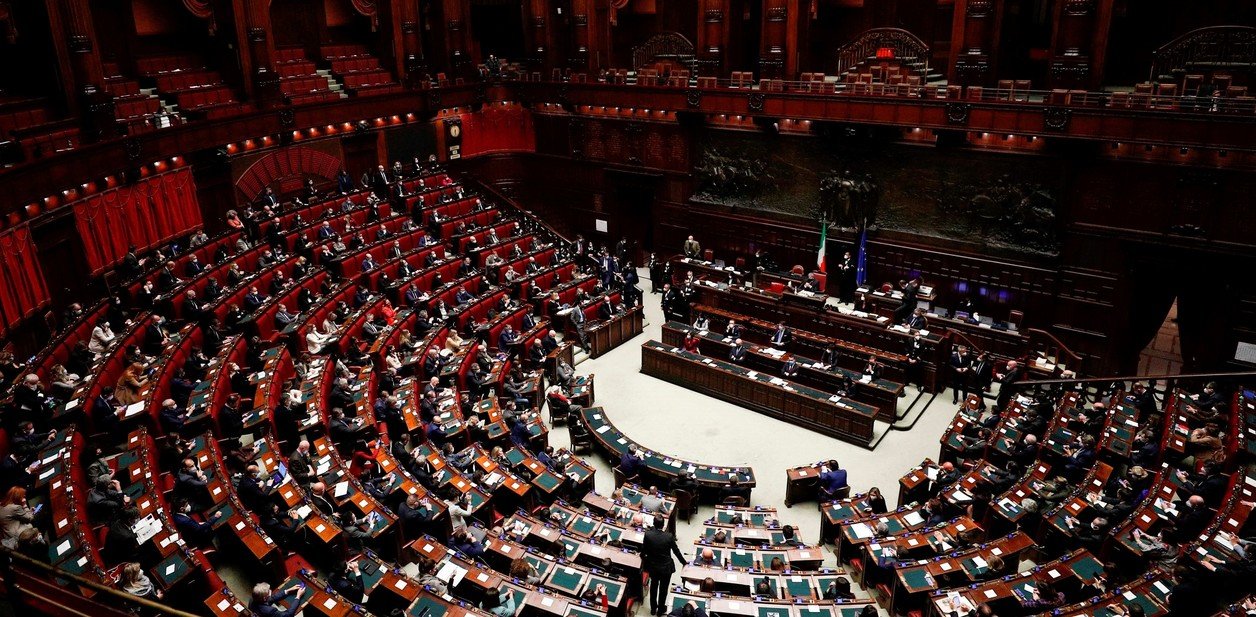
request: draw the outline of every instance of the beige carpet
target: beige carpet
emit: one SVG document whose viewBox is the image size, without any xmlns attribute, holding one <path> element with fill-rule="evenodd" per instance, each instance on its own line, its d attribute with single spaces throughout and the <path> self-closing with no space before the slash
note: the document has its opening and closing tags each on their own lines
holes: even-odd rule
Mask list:
<svg viewBox="0 0 1256 617">
<path fill-rule="evenodd" d="M 863 492 L 873 486 L 880 487 L 892 509 L 898 496 L 898 477 L 925 458 L 937 458 L 940 436 L 954 414 L 950 391 L 941 392 L 909 431 L 892 430 L 873 451 L 788 424 L 640 373 L 642 343 L 649 339 L 661 340 L 660 294 L 645 294 L 646 325 L 644 334 L 599 358 L 579 362 L 576 372 L 595 375 L 596 404 L 603 407 L 608 418 L 629 437 L 646 447 L 692 461 L 722 466 L 747 465 L 753 467 L 758 483 L 752 494 L 752 505 L 776 507 L 782 524 L 793 524 L 808 543 L 817 541 L 821 518 L 816 503 L 802 503 L 786 509 L 783 502 L 787 468 L 833 458 L 848 470 L 853 492 Z M 713 515 L 711 507 L 703 507 L 690 524 L 680 523 L 676 531 L 683 552 L 692 557 L 694 539 L 698 538 L 703 520 Z M 596 486 L 599 493 L 609 494 L 614 484 L 611 468 L 598 454 L 585 456 L 597 469 Z M 557 447 L 569 444 L 567 431 L 560 427 L 551 433 L 551 443 Z M 910 423 L 931 397 L 925 394 L 903 423 Z M 918 390 L 910 386 L 903 406 L 915 398 Z M 837 565 L 831 554 L 825 566 Z"/>
</svg>

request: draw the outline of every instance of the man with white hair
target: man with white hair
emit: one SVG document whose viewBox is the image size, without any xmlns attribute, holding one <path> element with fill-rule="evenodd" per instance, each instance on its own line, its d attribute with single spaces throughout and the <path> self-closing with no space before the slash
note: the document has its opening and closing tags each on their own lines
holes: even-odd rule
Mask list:
<svg viewBox="0 0 1256 617">
<path fill-rule="evenodd" d="M 252 590 L 249 610 L 258 617 L 293 617 L 301 607 L 299 596 L 305 585 L 301 582 L 280 592 L 272 593 L 271 585 L 263 582 L 254 586 Z M 280 608 L 279 603 L 287 601 L 285 608 Z"/>
</svg>

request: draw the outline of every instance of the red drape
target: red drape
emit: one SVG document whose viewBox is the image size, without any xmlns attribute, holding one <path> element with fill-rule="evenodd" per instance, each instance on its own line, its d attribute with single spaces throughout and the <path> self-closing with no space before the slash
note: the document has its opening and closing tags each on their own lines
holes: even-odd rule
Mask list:
<svg viewBox="0 0 1256 617">
<path fill-rule="evenodd" d="M 50 299 L 43 276 L 35 246 L 31 238 L 29 226 L 23 225 L 0 233 L 0 336 L 6 334 L 10 328 L 48 304 Z"/>
<path fill-rule="evenodd" d="M 506 151 L 522 151 L 533 152 L 537 149 L 532 117 L 530 112 L 518 107 L 485 106 L 479 113 L 461 113 L 462 127 L 462 139 L 461 156 L 465 158 L 484 153 Z"/>
<path fill-rule="evenodd" d="M 144 179 L 131 186 L 122 187 L 91 196 L 74 204 L 77 227 L 84 243 L 85 250 L 92 273 L 96 274 L 118 262 L 132 245 L 139 251 L 144 251 L 200 226 L 202 221 L 191 170 L 185 168 Z"/>
</svg>

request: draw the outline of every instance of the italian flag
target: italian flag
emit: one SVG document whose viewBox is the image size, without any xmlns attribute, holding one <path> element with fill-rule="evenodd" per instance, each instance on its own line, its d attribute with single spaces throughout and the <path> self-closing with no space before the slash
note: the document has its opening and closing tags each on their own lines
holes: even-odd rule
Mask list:
<svg viewBox="0 0 1256 617">
<path fill-rule="evenodd" d="M 817 269 L 822 273 L 826 272 L 826 251 L 827 229 L 827 222 L 823 219 L 821 220 L 820 239 L 817 257 Z"/>
</svg>

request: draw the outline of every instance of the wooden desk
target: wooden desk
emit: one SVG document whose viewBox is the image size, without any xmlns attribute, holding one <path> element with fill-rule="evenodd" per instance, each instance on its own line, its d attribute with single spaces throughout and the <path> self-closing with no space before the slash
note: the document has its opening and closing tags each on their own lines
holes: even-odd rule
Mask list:
<svg viewBox="0 0 1256 617">
<path fill-rule="evenodd" d="M 688 461 L 657 452 L 633 441 L 622 433 L 608 420 L 600 406 L 581 409 L 581 420 L 588 429 L 594 441 L 615 465 L 630 447 L 635 447 L 643 452 L 647 471 L 665 484 L 669 482 L 683 471 L 690 471 L 700 488 L 713 495 L 721 488 L 727 486 L 731 475 L 736 474 L 740 488 L 751 489 L 757 484 L 751 467 L 722 467 Z"/>
<path fill-rule="evenodd" d="M 882 323 L 873 316 L 864 316 L 827 309 L 819 311 L 783 303 L 780 296 L 766 291 L 700 284 L 695 286 L 701 304 L 741 313 L 771 322 L 783 321 L 794 328 L 868 347 L 877 351 L 879 356 L 894 360 L 901 371 L 904 351 L 913 335 L 889 328 L 888 320 Z M 930 331 L 928 336 L 922 337 L 924 352 L 921 357 L 923 382 L 927 390 L 934 391 L 939 383 L 939 373 L 948 362 L 951 343 L 947 333 Z"/>
<path fill-rule="evenodd" d="M 856 444 L 867 447 L 872 441 L 875 409 L 800 385 L 774 384 L 769 377 L 728 362 L 707 358 L 649 340 L 642 347 L 642 372 L 791 423 Z"/>
<path fill-rule="evenodd" d="M 824 391 L 835 392 L 846 386 L 846 378 L 851 382 L 848 397 L 877 409 L 877 419 L 893 422 L 896 416 L 898 403 L 904 390 L 904 384 L 880 378 L 864 382 L 862 373 L 837 366 L 822 368 L 818 360 L 797 354 L 786 354 L 793 357 L 797 363 L 797 374 L 788 380 Z M 784 356 L 774 347 L 747 343 L 746 366 L 775 375 L 780 375 L 784 362 Z M 714 331 L 696 332 L 704 354 L 713 358 L 726 359 L 733 344 L 733 339 Z M 683 345 L 685 335 L 694 329 L 678 322 L 672 321 L 664 324 L 662 331 L 664 344 L 679 347 Z"/>
<path fill-rule="evenodd" d="M 632 307 L 623 314 L 614 316 L 610 320 L 599 322 L 587 328 L 586 332 L 590 345 L 590 357 L 596 358 L 642 333 L 644 325 L 643 312 L 641 307 Z"/>
</svg>

